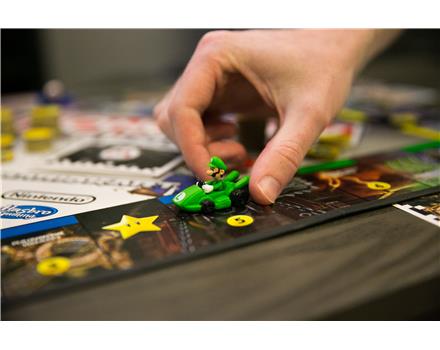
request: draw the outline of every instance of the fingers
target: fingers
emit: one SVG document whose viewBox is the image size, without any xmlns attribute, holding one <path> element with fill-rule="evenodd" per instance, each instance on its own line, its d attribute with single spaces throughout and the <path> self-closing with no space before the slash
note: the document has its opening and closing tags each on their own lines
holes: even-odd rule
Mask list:
<svg viewBox="0 0 440 350">
<path fill-rule="evenodd" d="M 222 119 L 220 115 L 211 113 L 208 115 L 204 115 L 203 121 L 206 133 L 209 141 L 230 138 L 236 135 L 237 131 L 237 127 L 236 123 Z M 163 98 L 161 102 L 155 106 L 153 114 L 159 127 L 171 141 L 176 142 L 173 128 L 168 113 L 168 107 L 173 94 L 174 89 L 169 91 L 167 95 Z"/>
<path fill-rule="evenodd" d="M 276 199 L 283 189 L 291 180 L 301 163 L 308 150 L 317 138 L 324 128 L 328 119 L 319 112 L 310 108 L 293 108 L 287 111 L 283 119 L 284 121 L 277 133 L 267 145 L 256 161 L 252 170 L 250 181 L 250 191 L 252 196 L 255 201 L 261 204 L 269 204 L 274 203 Z"/>
<path fill-rule="evenodd" d="M 213 142 L 208 145 L 208 147 L 210 154 L 215 155 L 219 157 L 226 162 L 229 168 L 235 168 L 240 166 L 244 162 L 247 157 L 247 153 L 243 145 L 233 140 L 222 140 L 220 141 Z"/>
<path fill-rule="evenodd" d="M 218 140 L 232 138 L 237 132 L 237 127 L 235 124 L 226 122 L 215 122 L 217 123 L 213 123 L 205 124 L 205 130 L 209 141 L 216 141 Z"/>
<path fill-rule="evenodd" d="M 169 103 L 169 97 L 172 91 L 172 90 L 167 93 L 167 95 L 154 107 L 153 114 L 157 124 L 162 131 L 171 141 L 175 143 L 175 140 L 171 125 L 168 116 L 166 112 L 168 107 L 167 107 Z"/>
<path fill-rule="evenodd" d="M 188 67 L 173 89 L 155 109 L 155 117 L 158 124 L 167 137 L 178 145 L 186 162 L 191 169 L 198 177 L 203 177 L 205 168 L 210 156 L 207 147 L 208 140 L 201 117 L 212 96 L 208 92 L 213 92 L 215 85 L 215 80 L 207 68 L 195 71 L 189 63 Z M 218 132 L 225 132 L 224 128 Z M 194 96 L 198 96 L 199 100 L 195 99 Z M 199 81 L 199 85 L 194 83 Z M 201 88 L 203 92 L 199 91 Z"/>
<path fill-rule="evenodd" d="M 178 145 L 187 164 L 197 176 L 204 177 L 206 165 L 209 161 L 210 155 L 208 148 L 209 140 L 214 140 L 230 134 L 230 128 L 224 125 L 216 130 L 211 129 L 207 136 L 201 117 L 213 100 L 217 87 L 222 85 L 225 71 L 230 70 L 227 66 L 227 61 L 222 59 L 220 47 L 224 44 L 226 33 L 214 33 L 206 36 L 201 42 L 182 75 L 172 90 L 155 109 L 155 117 L 160 127 L 170 139 Z"/>
</svg>

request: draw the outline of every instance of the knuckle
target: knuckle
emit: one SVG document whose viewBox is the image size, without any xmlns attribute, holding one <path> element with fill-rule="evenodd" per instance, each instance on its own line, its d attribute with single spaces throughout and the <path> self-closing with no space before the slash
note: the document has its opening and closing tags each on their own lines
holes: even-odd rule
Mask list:
<svg viewBox="0 0 440 350">
<path fill-rule="evenodd" d="M 289 140 L 281 143 L 277 146 L 276 151 L 278 154 L 284 161 L 287 165 L 293 169 L 297 169 L 301 162 L 304 155 L 304 150 L 299 143 Z"/>
<path fill-rule="evenodd" d="M 198 50 L 201 51 L 210 51 L 217 50 L 224 46 L 226 42 L 229 35 L 229 32 L 224 30 L 220 30 L 216 31 L 211 31 L 205 34 L 201 39 L 198 45 Z"/>
<path fill-rule="evenodd" d="M 303 102 L 302 109 L 302 113 L 306 118 L 311 118 L 321 126 L 326 126 L 330 123 L 331 117 L 328 109 L 324 107 L 323 101 L 318 99 L 316 100 L 310 100 Z"/>
<path fill-rule="evenodd" d="M 168 116 L 171 122 L 173 122 L 177 121 L 180 115 L 181 107 L 175 104 L 171 104 L 168 108 Z"/>
<path fill-rule="evenodd" d="M 158 125 L 161 130 L 165 130 L 166 126 L 166 123 L 165 118 L 161 117 L 157 117 L 156 120 L 157 125 Z"/>
<path fill-rule="evenodd" d="M 156 121 L 159 121 L 161 113 L 162 108 L 161 107 L 161 103 L 159 103 L 155 105 L 153 111 L 153 116 Z"/>
<path fill-rule="evenodd" d="M 303 103 L 302 108 L 302 112 L 304 116 L 312 117 L 321 116 L 323 113 L 322 109 L 320 106 L 319 100 L 309 100 L 304 102 Z"/>
<path fill-rule="evenodd" d="M 173 104 L 168 107 L 168 118 L 171 120 L 176 120 L 177 116 L 179 112 L 179 108 L 174 104 Z"/>
</svg>

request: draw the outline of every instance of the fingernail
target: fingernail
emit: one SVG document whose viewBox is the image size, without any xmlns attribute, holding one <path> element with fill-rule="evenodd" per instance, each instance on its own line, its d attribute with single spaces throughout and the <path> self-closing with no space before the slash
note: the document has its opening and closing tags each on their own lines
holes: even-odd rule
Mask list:
<svg viewBox="0 0 440 350">
<path fill-rule="evenodd" d="M 262 193 L 266 198 L 266 199 L 272 203 L 274 203 L 281 191 L 281 184 L 276 179 L 271 176 L 265 176 L 259 181 L 258 186 Z"/>
</svg>

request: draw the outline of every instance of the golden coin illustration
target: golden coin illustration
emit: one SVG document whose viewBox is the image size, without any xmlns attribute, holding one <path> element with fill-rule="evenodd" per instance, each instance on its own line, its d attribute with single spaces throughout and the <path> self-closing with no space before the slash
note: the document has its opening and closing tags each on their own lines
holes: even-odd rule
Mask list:
<svg viewBox="0 0 440 350">
<path fill-rule="evenodd" d="M 383 182 L 375 181 L 370 181 L 372 182 L 368 182 L 367 185 L 368 188 L 374 190 L 387 190 L 391 188 L 391 185 L 387 183 Z"/>
<path fill-rule="evenodd" d="M 50 276 L 55 276 L 60 275 L 68 271 L 71 265 L 69 259 L 64 257 L 51 257 L 43 260 L 39 262 L 37 266 L 37 270 L 41 275 Z"/>
<path fill-rule="evenodd" d="M 228 218 L 227 221 L 228 225 L 235 227 L 242 227 L 247 226 L 253 223 L 254 219 L 250 216 L 246 215 L 236 215 Z"/>
</svg>

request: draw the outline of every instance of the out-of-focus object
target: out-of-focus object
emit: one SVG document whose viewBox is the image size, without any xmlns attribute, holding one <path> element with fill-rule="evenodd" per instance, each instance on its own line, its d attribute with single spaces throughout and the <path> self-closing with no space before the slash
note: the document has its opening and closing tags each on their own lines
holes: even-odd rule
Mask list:
<svg viewBox="0 0 440 350">
<path fill-rule="evenodd" d="M 426 139 L 435 140 L 440 141 L 440 132 L 436 130 L 425 127 L 420 126 L 411 124 L 406 124 L 401 127 L 401 131 L 406 134 L 420 137 Z"/>
<path fill-rule="evenodd" d="M 338 158 L 342 151 L 342 147 L 339 146 L 326 144 L 322 144 L 318 142 L 313 145 L 312 146 L 309 150 L 307 154 L 307 157 L 315 159 L 330 160 L 336 159 Z"/>
<path fill-rule="evenodd" d="M 422 114 L 418 114 L 414 112 L 407 112 L 395 113 L 391 114 L 389 120 L 391 124 L 400 129 L 403 133 L 414 136 L 430 140 L 440 141 L 440 121 L 437 119 L 440 114 L 440 110 L 438 113 L 431 115 L 426 116 Z"/>
<path fill-rule="evenodd" d="M 350 95 L 350 104 L 373 104 L 388 109 L 400 108 L 408 106 L 414 107 L 431 106 L 435 104 L 438 100 L 438 94 L 436 90 L 431 88 L 417 86 L 398 84 L 388 84 L 381 82 L 376 82 L 372 81 L 359 83 L 354 86 Z"/>
<path fill-rule="evenodd" d="M 51 80 L 44 84 L 42 91 L 38 95 L 38 99 L 41 104 L 57 104 L 65 106 L 72 102 L 72 96 L 67 92 L 65 87 L 62 81 L 54 79 L 55 80 Z"/>
<path fill-rule="evenodd" d="M 3 133 L 1 135 L 1 161 L 4 162 L 11 161 L 13 158 L 14 153 L 13 152 L 13 148 L 14 140 L 15 138 L 13 134 L 9 134 Z"/>
<path fill-rule="evenodd" d="M 54 104 L 49 105 L 41 105 L 33 107 L 31 113 L 31 128 L 48 128 L 53 129 L 54 136 L 58 136 L 60 132 L 59 124 L 59 120 L 60 110 L 58 106 Z"/>
<path fill-rule="evenodd" d="M 238 119 L 239 133 L 239 140 L 248 151 L 257 153 L 261 152 L 264 148 L 265 142 L 267 137 L 267 131 L 266 120 L 262 118 L 250 118 L 247 116 L 240 115 Z M 268 136 L 271 137 L 272 135 Z"/>
<path fill-rule="evenodd" d="M 363 111 L 352 108 L 351 108 L 345 107 L 347 108 L 343 108 L 338 114 L 336 118 L 342 121 L 353 122 L 363 122 L 367 120 L 367 114 Z"/>
<path fill-rule="evenodd" d="M 351 93 L 346 107 L 338 114 L 337 119 L 343 121 L 361 121 L 369 123 L 380 123 L 398 128 L 402 133 L 413 136 L 436 141 L 440 140 L 440 124 L 439 120 L 440 112 L 440 95 L 435 89 L 417 86 L 397 84 L 388 84 L 380 82 L 363 82 L 354 86 Z"/>
<path fill-rule="evenodd" d="M 54 133 L 53 129 L 49 128 L 40 127 L 38 128 L 33 128 L 26 130 L 23 134 L 23 138 L 26 145 L 26 149 L 30 152 L 43 152 L 48 150 L 52 147 L 52 143 L 54 138 Z"/>
<path fill-rule="evenodd" d="M 438 117 L 438 110 L 440 102 L 440 96 L 437 90 L 430 88 L 417 86 L 397 84 L 389 84 L 381 82 L 364 82 L 356 83 L 353 88 L 348 100 L 345 108 L 338 114 L 337 119 L 344 121 L 362 121 L 370 123 L 390 123 L 390 117 L 394 114 L 413 113 L 417 113 L 417 119 L 432 119 L 433 113 Z M 395 122 L 391 121 L 391 124 L 395 126 Z"/>
<path fill-rule="evenodd" d="M 361 139 L 364 128 L 363 123 L 357 122 L 347 122 L 335 121 L 324 130 L 318 139 L 318 142 L 313 145 L 307 153 L 307 157 L 315 159 L 330 160 L 337 159 L 343 151 L 348 148 L 352 148 L 358 145 Z"/>
<path fill-rule="evenodd" d="M 390 121 L 393 125 L 398 126 L 399 126 L 407 124 L 413 124 L 417 123 L 418 118 L 416 117 L 418 116 L 413 113 L 409 112 L 403 112 L 399 113 L 393 113 L 390 117 Z"/>
<path fill-rule="evenodd" d="M 1 133 L 4 134 L 14 134 L 13 117 L 13 115 L 11 109 L 6 107 L 2 107 L 1 110 Z"/>
</svg>

